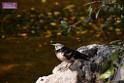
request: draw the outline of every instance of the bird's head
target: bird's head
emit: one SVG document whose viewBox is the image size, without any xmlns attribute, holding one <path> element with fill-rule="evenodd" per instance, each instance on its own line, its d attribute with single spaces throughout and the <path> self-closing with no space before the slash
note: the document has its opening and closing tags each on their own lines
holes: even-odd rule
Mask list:
<svg viewBox="0 0 124 83">
<path fill-rule="evenodd" d="M 54 46 L 55 46 L 55 50 L 58 50 L 62 48 L 63 47 L 65 46 L 59 43 L 54 43 L 56 44 L 50 44 Z"/>
</svg>

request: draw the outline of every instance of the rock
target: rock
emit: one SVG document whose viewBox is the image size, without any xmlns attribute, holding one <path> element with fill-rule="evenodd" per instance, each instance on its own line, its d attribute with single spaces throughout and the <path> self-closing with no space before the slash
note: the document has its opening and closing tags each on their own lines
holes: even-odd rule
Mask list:
<svg viewBox="0 0 124 83">
<path fill-rule="evenodd" d="M 124 57 L 123 57 L 121 62 L 120 65 L 120 66 L 117 71 L 114 79 L 113 83 L 124 83 Z M 123 79 L 123 82 L 118 82 L 121 81 L 122 81 Z M 124 55 L 123 54 L 123 56 L 124 56 Z"/>
<path fill-rule="evenodd" d="M 78 72 L 76 71 L 72 71 L 69 69 L 65 69 L 64 71 L 64 69 L 66 65 L 65 64 L 67 63 L 63 62 L 57 66 L 53 69 L 53 74 L 47 76 L 39 77 L 39 79 L 35 82 L 38 83 L 77 83 L 77 78 Z"/>
<path fill-rule="evenodd" d="M 100 74 L 104 73 L 106 70 L 110 68 L 110 65 L 114 67 L 115 65 L 115 70 L 117 70 L 117 74 L 116 72 L 115 75 L 110 77 L 113 81 L 114 79 L 113 83 L 115 83 L 120 80 L 124 80 L 124 51 L 124 47 L 120 45 L 118 46 L 114 45 L 107 45 L 91 44 L 93 45 L 83 46 L 77 49 L 77 51 L 78 51 L 89 56 L 90 58 L 90 60 L 89 61 L 85 61 L 80 59 L 74 61 L 72 65 L 68 68 L 66 68 L 67 63 L 65 62 L 63 62 L 54 68 L 51 75 L 40 77 L 39 78 L 36 82 L 37 83 L 101 83 L 105 80 L 102 80 L 98 79 Z M 112 59 L 114 53 L 118 53 L 119 54 L 117 59 L 115 60 Z M 118 66 L 121 62 L 122 66 Z M 122 61 L 117 61 L 120 60 Z"/>
</svg>

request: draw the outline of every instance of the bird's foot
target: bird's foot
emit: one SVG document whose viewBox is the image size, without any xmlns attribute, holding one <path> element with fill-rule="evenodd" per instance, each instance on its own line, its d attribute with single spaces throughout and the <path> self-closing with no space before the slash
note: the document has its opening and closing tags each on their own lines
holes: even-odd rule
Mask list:
<svg viewBox="0 0 124 83">
<path fill-rule="evenodd" d="M 62 73 L 63 72 L 69 69 L 70 69 L 71 63 L 66 63 L 66 65 L 65 65 L 59 69 Z"/>
<path fill-rule="evenodd" d="M 63 67 L 59 69 L 62 73 L 63 72 L 67 70 L 65 67 Z"/>
</svg>

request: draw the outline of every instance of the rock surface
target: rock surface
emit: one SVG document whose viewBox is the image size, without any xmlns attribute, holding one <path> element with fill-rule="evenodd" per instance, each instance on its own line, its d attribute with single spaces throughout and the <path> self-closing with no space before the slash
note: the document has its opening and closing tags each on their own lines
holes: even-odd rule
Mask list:
<svg viewBox="0 0 124 83">
<path fill-rule="evenodd" d="M 115 76 L 113 83 L 116 83 L 121 80 L 122 81 L 123 79 L 123 82 L 119 82 L 122 83 L 124 83 L 124 57 L 123 58 L 121 62 L 121 65 L 118 69 Z"/>
<path fill-rule="evenodd" d="M 67 65 L 64 65 L 67 63 L 62 62 L 62 63 L 58 65 L 58 66 L 53 69 L 53 74 L 52 74 L 48 76 L 44 76 L 39 78 L 36 83 L 77 83 L 77 78 L 78 72 L 76 71 L 72 71 L 69 69 L 65 69 L 63 68 Z"/>
<path fill-rule="evenodd" d="M 51 75 L 40 77 L 39 78 L 36 82 L 37 83 L 101 83 L 104 81 L 98 79 L 100 75 L 101 74 L 105 72 L 106 70 L 110 68 L 110 64 L 116 66 L 115 69 L 118 72 L 113 76 L 110 78 L 114 77 L 113 79 L 113 83 L 117 83 L 117 81 L 122 80 L 124 80 L 124 57 L 123 58 L 124 52 L 124 47 L 122 46 L 114 45 L 107 45 L 91 44 L 93 45 L 83 46 L 77 49 L 77 51 L 82 52 L 80 53 L 87 54 L 89 57 L 90 55 L 90 61 L 84 61 L 80 59 L 74 61 L 70 68 L 66 68 L 67 63 L 65 62 L 63 62 L 54 68 Z M 111 59 L 111 55 L 112 57 L 114 53 L 119 53 L 119 60 L 121 61 L 114 61 Z M 118 64 L 123 64 L 119 66 L 118 65 Z M 122 57 L 123 59 L 121 59 Z"/>
</svg>

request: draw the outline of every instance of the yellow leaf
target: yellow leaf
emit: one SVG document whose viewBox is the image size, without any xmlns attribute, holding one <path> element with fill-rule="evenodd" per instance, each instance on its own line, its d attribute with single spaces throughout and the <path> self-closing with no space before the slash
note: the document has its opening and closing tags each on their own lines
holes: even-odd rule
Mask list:
<svg viewBox="0 0 124 83">
<path fill-rule="evenodd" d="M 73 4 L 71 4 L 67 6 L 63 9 L 70 9 L 76 6 Z"/>
<path fill-rule="evenodd" d="M 55 26 L 58 25 L 54 22 L 51 22 L 50 24 L 51 26 Z"/>
<path fill-rule="evenodd" d="M 45 38 L 48 38 L 52 36 L 51 30 L 50 32 L 49 29 L 46 33 Z"/>
<path fill-rule="evenodd" d="M 41 0 L 42 3 L 46 3 L 46 0 Z"/>
<path fill-rule="evenodd" d="M 56 2 L 53 4 L 58 5 L 59 5 L 59 2 Z"/>
<path fill-rule="evenodd" d="M 85 19 L 83 15 L 82 17 L 81 15 L 80 20 L 84 20 Z"/>
<path fill-rule="evenodd" d="M 60 36 L 61 34 L 61 32 L 58 32 L 57 35 Z"/>
<path fill-rule="evenodd" d="M 56 14 L 56 16 L 60 14 L 60 12 L 59 11 L 55 11 L 54 14 L 55 16 Z"/>
</svg>

